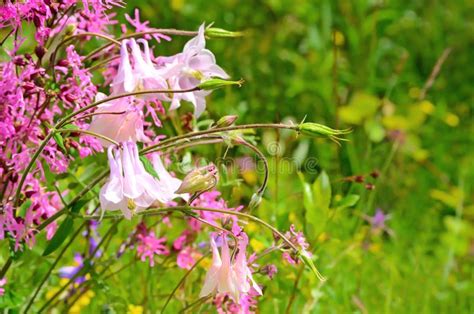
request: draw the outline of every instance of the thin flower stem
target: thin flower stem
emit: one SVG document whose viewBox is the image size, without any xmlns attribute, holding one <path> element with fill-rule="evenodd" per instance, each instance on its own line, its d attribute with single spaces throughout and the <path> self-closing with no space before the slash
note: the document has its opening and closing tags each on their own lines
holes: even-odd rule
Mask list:
<svg viewBox="0 0 474 314">
<path fill-rule="evenodd" d="M 64 285 L 39 309 L 38 313 L 42 313 L 45 309 L 47 309 L 50 304 L 66 289 L 80 276 L 83 275 L 81 271 L 79 271 Z M 99 243 L 92 253 L 90 258 L 93 258 L 96 254 L 101 246 L 104 244 L 106 239 L 110 236 L 117 226 L 122 220 L 122 218 L 120 218 L 112 224 L 112 225 L 108 230 Z"/>
<path fill-rule="evenodd" d="M 75 198 L 68 203 L 68 206 L 66 206 L 61 210 L 57 212 L 46 220 L 35 230 L 40 231 L 42 230 L 57 219 L 64 214 L 68 213 L 69 210 L 73 204 L 79 200 L 94 187 L 94 186 L 105 178 L 109 172 L 108 170 L 107 170 L 98 175 L 94 180 L 85 187 L 82 191 L 77 194 Z"/>
<path fill-rule="evenodd" d="M 186 89 L 182 90 L 162 89 L 143 90 L 120 94 L 108 97 L 95 102 L 84 107 L 66 116 L 58 122 L 54 127 L 59 128 L 66 124 L 70 123 L 70 119 L 76 116 L 81 113 L 98 106 L 101 104 L 118 99 L 133 96 L 160 93 L 184 93 L 196 91 L 201 89 L 197 87 Z"/>
<path fill-rule="evenodd" d="M 146 35 L 150 35 L 159 33 L 160 34 L 172 35 L 185 36 L 194 36 L 198 34 L 198 32 L 196 31 L 187 31 L 172 29 L 157 29 L 149 31 L 135 33 L 123 36 L 117 39 L 119 42 L 125 39 L 140 37 Z M 84 59 L 84 61 L 86 61 L 90 59 L 98 53 L 112 45 L 112 43 L 108 43 L 96 49 L 89 53 Z"/>
<path fill-rule="evenodd" d="M 155 149 L 178 140 L 186 139 L 203 135 L 216 133 L 223 132 L 227 132 L 236 130 L 253 129 L 259 128 L 282 129 L 288 129 L 292 130 L 297 131 L 299 130 L 299 126 L 295 125 L 277 124 L 249 124 L 245 125 L 240 125 L 218 128 L 210 129 L 201 131 L 193 132 L 177 136 L 161 141 L 161 142 L 141 150 L 140 154 L 145 154 L 149 151 L 151 151 Z"/>
<path fill-rule="evenodd" d="M 120 115 L 126 113 L 127 111 L 114 112 L 112 111 L 108 111 L 106 112 L 96 112 L 88 114 L 82 115 L 84 116 L 76 117 L 75 119 L 71 120 L 71 123 L 75 122 L 79 120 L 85 119 L 91 117 L 99 115 Z"/>
<path fill-rule="evenodd" d="M 197 266 L 210 254 L 208 253 L 204 255 L 199 259 L 199 260 L 195 262 L 193 266 L 187 271 L 175 287 L 169 295 L 162 309 L 161 308 L 161 313 L 164 313 L 167 306 L 176 292 L 182 285 L 186 279 Z"/>
<path fill-rule="evenodd" d="M 208 296 L 200 298 L 197 300 L 193 302 L 181 310 L 179 313 L 186 313 L 186 312 L 194 307 L 203 303 L 210 299 L 213 296 L 211 295 Z"/>
<path fill-rule="evenodd" d="M 262 184 L 258 190 L 257 191 L 257 195 L 262 195 L 265 190 L 268 183 L 269 171 L 269 169 L 268 162 L 264 154 L 255 146 L 251 144 L 246 141 L 240 141 L 237 143 L 247 147 L 257 154 L 259 158 L 263 161 L 264 167 L 264 178 Z"/>
<path fill-rule="evenodd" d="M 12 264 L 13 260 L 12 257 L 9 257 L 6 262 L 2 268 L 0 272 L 0 278 L 3 278 L 8 270 Z"/>
<path fill-rule="evenodd" d="M 120 47 L 121 43 L 113 38 L 99 33 L 89 32 L 84 32 L 86 33 L 81 33 L 69 36 L 59 43 L 56 47 L 50 58 L 50 65 L 52 69 L 52 74 L 53 80 L 55 76 L 54 74 L 54 70 L 56 59 L 56 57 L 60 47 L 71 41 L 72 39 L 87 36 L 93 36 L 102 38 L 107 40 L 111 42 L 110 45 L 112 44 L 116 44 Z"/>
<path fill-rule="evenodd" d="M 37 159 L 40 155 L 46 146 L 49 141 L 53 136 L 54 135 L 54 131 L 50 131 L 46 136 L 44 140 L 43 140 L 38 148 L 35 152 L 25 170 L 18 184 L 18 186 L 15 195 L 14 201 L 14 205 L 17 206 L 20 198 L 21 190 L 28 174 L 32 168 Z"/>
<path fill-rule="evenodd" d="M 86 221 L 84 221 L 72 236 L 68 243 L 65 245 L 53 263 L 36 289 L 33 295 L 27 305 L 24 311 L 26 314 L 33 304 L 33 303 L 41 289 L 48 279 L 52 272 L 66 251 L 69 247 L 74 241 L 75 239 L 79 234 L 86 223 Z"/>
<path fill-rule="evenodd" d="M 90 73 L 91 72 L 98 69 L 112 61 L 116 60 L 117 59 L 121 57 L 119 55 L 115 55 L 111 57 L 96 63 L 97 64 L 95 64 L 87 69 Z"/>
<path fill-rule="evenodd" d="M 298 289 L 298 285 L 302 275 L 304 268 L 303 266 L 300 266 L 297 276 L 295 280 L 292 292 L 289 299 L 288 305 L 287 305 L 285 313 L 288 314 L 291 312 L 291 308 L 296 296 L 296 293 Z"/>
<path fill-rule="evenodd" d="M 274 227 L 266 222 L 252 215 L 236 211 L 220 209 L 199 207 L 178 206 L 174 207 L 169 207 L 154 209 L 150 209 L 135 214 L 141 216 L 145 216 L 170 212 L 178 210 L 181 211 L 192 210 L 196 210 L 222 213 L 246 218 L 260 224 L 264 226 L 276 234 L 285 242 L 296 252 L 299 252 L 299 249 L 288 239 L 279 231 Z M 83 219 L 92 220 L 96 220 L 102 217 L 98 215 L 88 215 L 84 216 L 76 215 Z M 119 215 L 104 215 L 101 219 L 112 219 L 122 217 L 120 213 Z"/>
<path fill-rule="evenodd" d="M 211 144 L 215 143 L 224 142 L 225 140 L 222 136 L 218 135 L 213 135 L 208 134 L 204 135 L 198 136 L 192 138 L 179 141 L 151 150 L 147 151 L 146 154 L 167 149 L 178 146 L 177 149 L 181 149 L 192 146 L 198 145 Z M 255 152 L 259 158 L 263 161 L 264 165 L 264 177 L 263 182 L 259 189 L 257 190 L 257 194 L 261 195 L 266 188 L 268 181 L 269 173 L 269 169 L 268 162 L 264 154 L 255 146 L 246 141 L 242 140 L 240 141 L 235 141 L 234 144 L 241 145 L 245 146 Z M 210 139 L 212 140 L 204 140 L 197 142 L 189 142 L 195 140 Z M 184 146 L 179 144 L 184 143 Z"/>
<path fill-rule="evenodd" d="M 101 134 L 85 130 L 77 129 L 59 129 L 55 131 L 59 133 L 81 133 L 93 136 L 107 141 L 117 146 L 119 145 L 119 143 L 112 139 L 108 137 Z"/>
</svg>

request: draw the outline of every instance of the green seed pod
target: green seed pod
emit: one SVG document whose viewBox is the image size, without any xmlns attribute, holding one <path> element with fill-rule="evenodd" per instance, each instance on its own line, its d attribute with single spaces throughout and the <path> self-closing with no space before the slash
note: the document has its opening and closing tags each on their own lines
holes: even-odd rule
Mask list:
<svg viewBox="0 0 474 314">
<path fill-rule="evenodd" d="M 244 81 L 242 80 L 236 81 L 226 80 L 218 78 L 211 78 L 199 84 L 198 87 L 199 88 L 203 90 L 212 90 L 232 85 L 237 85 L 241 87 Z"/>
<path fill-rule="evenodd" d="M 205 36 L 212 38 L 231 38 L 244 36 L 242 32 L 238 32 L 230 31 L 223 29 L 210 27 L 205 30 Z"/>
<path fill-rule="evenodd" d="M 298 131 L 305 135 L 312 136 L 327 136 L 332 140 L 338 143 L 339 140 L 346 140 L 337 136 L 345 135 L 352 131 L 349 129 L 339 130 L 330 128 L 322 124 L 314 123 L 306 122 L 308 123 L 300 123 Z"/>
</svg>

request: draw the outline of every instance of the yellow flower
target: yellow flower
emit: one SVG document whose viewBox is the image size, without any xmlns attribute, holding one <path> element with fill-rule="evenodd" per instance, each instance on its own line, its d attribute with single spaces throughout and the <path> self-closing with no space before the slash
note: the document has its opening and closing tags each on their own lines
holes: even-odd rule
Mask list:
<svg viewBox="0 0 474 314">
<path fill-rule="evenodd" d="M 253 237 L 250 241 L 250 244 L 253 250 L 259 252 L 257 251 L 262 251 L 265 247 L 265 245 L 261 242 L 258 240 L 254 238 Z"/>
<path fill-rule="evenodd" d="M 128 314 L 143 314 L 144 310 L 142 306 L 137 305 L 129 304 L 128 309 Z"/>
<path fill-rule="evenodd" d="M 341 32 L 336 30 L 336 31 L 333 32 L 333 40 L 335 45 L 337 46 L 341 46 L 343 45 L 345 41 L 345 37 L 344 36 Z"/>
<path fill-rule="evenodd" d="M 452 113 L 448 113 L 444 118 L 444 122 L 448 125 L 452 127 L 456 127 L 459 123 L 459 117 L 456 115 Z"/>
<path fill-rule="evenodd" d="M 419 106 L 420 106 L 421 111 L 426 114 L 430 114 L 434 112 L 435 108 L 435 106 L 430 102 L 426 100 L 420 102 Z"/>
</svg>

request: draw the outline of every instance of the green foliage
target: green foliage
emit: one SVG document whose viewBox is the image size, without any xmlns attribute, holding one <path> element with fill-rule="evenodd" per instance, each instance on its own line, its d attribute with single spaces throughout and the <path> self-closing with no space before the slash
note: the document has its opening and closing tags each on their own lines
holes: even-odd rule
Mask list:
<svg viewBox="0 0 474 314">
<path fill-rule="evenodd" d="M 306 235 L 313 257 L 302 262 L 315 263 L 327 281 L 319 283 L 311 271 L 305 270 L 296 285 L 298 269 L 281 260 L 280 253 L 268 254 L 258 261 L 261 266 L 272 262 L 278 266 L 278 273 L 273 280 L 258 274 L 255 279 L 265 287 L 265 295 L 258 300 L 261 313 L 473 313 L 472 253 L 474 208 L 473 189 L 474 176 L 472 127 L 474 66 L 473 5 L 468 1 L 340 1 L 268 0 L 262 1 L 194 0 L 149 1 L 136 0 L 120 12 L 132 14 L 133 6 L 140 8 L 142 18 L 151 20 L 151 26 L 195 30 L 203 22 L 215 24 L 214 35 L 227 34 L 219 28 L 243 32 L 244 37 L 208 39 L 207 45 L 216 55 L 218 63 L 234 78 L 243 78 L 246 83 L 240 88 L 224 87 L 208 97 L 207 112 L 199 120 L 216 121 L 224 115 L 238 115 L 238 123 L 292 121 L 296 126 L 302 119 L 323 123 L 335 129 L 352 129 L 340 147 L 323 138 L 297 138 L 291 133 L 266 131 L 256 136 L 262 150 L 269 157 L 270 175 L 268 187 L 263 195 L 255 195 L 255 184 L 261 181 L 261 171 L 221 171 L 219 189 L 232 207 L 253 201 L 252 213 L 283 230 L 293 224 Z M 183 275 L 184 271 L 165 272 L 158 264 L 174 265 L 175 261 L 159 259 L 154 269 L 136 259 L 134 253 L 127 253 L 117 265 L 99 264 L 107 269 L 106 276 L 91 270 L 93 296 L 83 313 L 126 313 L 131 304 L 142 305 L 152 313 L 159 312 L 167 296 Z M 8 284 L 5 296 L 0 298 L 0 308 L 17 308 L 31 294 L 31 283 L 40 281 L 50 265 L 49 259 L 40 263 L 41 252 L 25 250 L 14 255 L 18 262 Z M 70 190 L 65 201 L 70 201 L 89 182 L 97 176 L 97 164 L 106 165 L 106 157 L 84 158 L 83 163 L 65 176 L 44 173 L 49 184 L 57 184 L 60 190 Z M 181 177 L 194 167 L 193 156 L 202 156 L 204 165 L 223 156 L 238 157 L 249 153 L 237 147 L 215 144 L 193 148 L 171 157 L 180 163 L 174 171 Z M 191 296 L 197 296 L 205 273 L 205 267 L 198 267 L 166 309 L 171 313 L 179 312 Z M 258 254 L 272 244 L 272 235 L 250 222 L 245 227 L 250 236 L 250 248 Z M 53 255 L 72 229 L 72 218 L 66 218 L 44 252 Z M 88 204 L 79 202 L 72 205 L 71 211 L 84 213 L 98 204 L 98 187 L 87 193 Z M 188 225 L 172 216 L 173 229 L 160 225 L 155 232 L 173 239 Z M 174 37 L 171 42 L 154 43 L 157 54 L 166 51 L 178 52 L 187 38 Z M 376 230 L 369 221 L 378 207 L 390 215 L 386 230 Z M 422 92 L 441 54 L 448 48 L 453 49 L 429 88 Z M 55 272 L 38 298 L 43 303 L 49 293 L 61 285 Z M 72 251 L 81 251 L 87 244 L 79 237 L 61 265 L 72 265 Z M 123 224 L 114 238 L 126 239 L 133 228 Z M 171 135 L 181 131 L 166 120 L 162 134 Z M 20 276 L 18 269 L 34 269 L 32 276 Z M 119 241 L 110 241 L 110 253 L 118 250 Z M 204 305 L 195 312 L 212 313 L 210 305 Z M 148 159 L 141 159 L 148 172 L 154 171 Z M 64 140 L 58 133 L 54 139 L 63 150 Z M 362 184 L 352 180 L 357 175 L 364 176 Z M 187 113 L 191 107 L 183 106 L 177 114 Z M 19 207 L 20 214 L 29 205 L 27 200 Z M 295 296 L 291 308 L 286 309 L 294 290 Z M 99 231 L 102 235 L 110 224 L 105 223 Z M 375 169 L 381 174 L 376 178 L 369 176 Z M 367 189 L 366 184 L 375 184 L 375 189 Z M 99 45 L 94 38 L 88 44 Z M 150 216 L 145 222 L 156 223 Z"/>
</svg>

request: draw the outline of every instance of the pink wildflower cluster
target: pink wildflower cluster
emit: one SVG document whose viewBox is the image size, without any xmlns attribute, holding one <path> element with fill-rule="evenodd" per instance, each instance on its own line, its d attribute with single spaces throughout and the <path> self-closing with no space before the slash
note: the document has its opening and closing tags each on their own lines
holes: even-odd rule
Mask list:
<svg viewBox="0 0 474 314">
<path fill-rule="evenodd" d="M 300 249 L 300 251 L 305 253 L 309 256 L 311 256 L 312 255 L 308 252 L 309 246 L 303 233 L 299 231 L 296 231 L 295 226 L 291 225 L 289 231 L 285 233 L 286 238 L 290 240 L 296 247 Z M 283 257 L 288 263 L 292 264 L 296 264 L 300 261 L 297 257 L 293 256 L 288 252 L 284 252 Z"/>
</svg>

